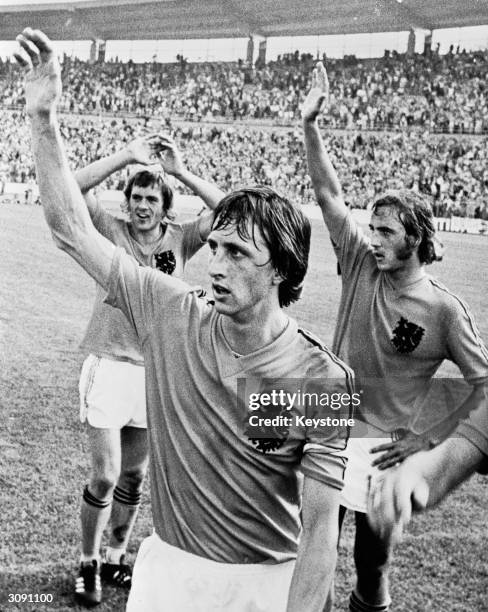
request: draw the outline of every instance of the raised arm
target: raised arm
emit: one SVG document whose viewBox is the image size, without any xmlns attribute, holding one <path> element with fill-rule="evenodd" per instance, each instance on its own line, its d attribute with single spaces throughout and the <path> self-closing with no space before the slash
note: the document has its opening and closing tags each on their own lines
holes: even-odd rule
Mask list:
<svg viewBox="0 0 488 612">
<path fill-rule="evenodd" d="M 124 168 L 130 164 L 152 165 L 159 162 L 155 156 L 161 151 L 161 146 L 162 138 L 156 133 L 132 140 L 127 146 L 113 154 L 96 161 L 81 169 L 75 172 L 75 177 L 82 193 L 85 197 L 85 200 L 92 217 L 98 207 L 95 198 L 88 192 L 93 188 L 97 186 L 112 174 Z"/>
<path fill-rule="evenodd" d="M 56 106 L 61 94 L 61 73 L 59 64 L 50 41 L 42 31 L 27 28 L 16 38 L 21 48 L 14 55 L 16 60 L 25 72 L 25 87 L 26 111 L 31 123 L 33 158 L 35 162 L 41 202 L 56 245 L 72 256 L 103 287 L 107 286 L 115 246 L 96 232 L 92 223 L 80 189 L 70 169 L 60 134 L 56 113 Z"/>
<path fill-rule="evenodd" d="M 316 67 L 313 71 L 311 88 L 302 106 L 302 115 L 308 167 L 317 201 L 322 211 L 323 217 L 333 240 L 340 230 L 344 219 L 347 214 L 347 208 L 344 202 L 341 186 L 338 177 L 326 150 L 319 129 L 317 120 L 319 115 L 328 101 L 329 85 L 326 71 L 322 62 L 318 62 Z"/>
<path fill-rule="evenodd" d="M 391 537 L 397 541 L 401 538 L 404 527 L 409 523 L 413 511 L 421 511 L 438 503 L 452 490 L 477 470 L 486 458 L 474 444 L 462 437 L 450 437 L 431 451 L 420 452 L 409 457 L 397 467 L 387 470 L 371 483 L 368 501 L 368 518 L 372 527 L 378 534 Z"/>
<path fill-rule="evenodd" d="M 199 177 L 190 172 L 185 166 L 182 160 L 181 155 L 174 140 L 168 136 L 161 136 L 161 137 L 161 155 L 160 160 L 165 172 L 172 175 L 192 190 L 196 195 L 200 197 L 211 210 L 215 209 L 220 201 L 227 195 L 214 184 Z"/>
<path fill-rule="evenodd" d="M 161 147 L 162 151 L 160 160 L 163 167 L 167 173 L 172 175 L 192 190 L 198 196 L 202 199 L 209 208 L 213 211 L 226 194 L 214 184 L 199 177 L 189 171 L 185 166 L 182 160 L 180 153 L 174 140 L 168 136 L 161 136 Z M 205 240 L 210 232 L 213 219 L 212 213 L 201 216 L 199 229 L 201 237 Z"/>
</svg>

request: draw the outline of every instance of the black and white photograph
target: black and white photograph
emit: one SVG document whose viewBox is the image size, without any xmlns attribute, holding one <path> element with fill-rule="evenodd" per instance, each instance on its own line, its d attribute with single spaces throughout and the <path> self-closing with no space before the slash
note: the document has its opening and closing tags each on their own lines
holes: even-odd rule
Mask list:
<svg viewBox="0 0 488 612">
<path fill-rule="evenodd" d="M 488 0 L 421 0 L 0 0 L 0 367 L 0 612 L 403 612 L 488 612 Z"/>
</svg>

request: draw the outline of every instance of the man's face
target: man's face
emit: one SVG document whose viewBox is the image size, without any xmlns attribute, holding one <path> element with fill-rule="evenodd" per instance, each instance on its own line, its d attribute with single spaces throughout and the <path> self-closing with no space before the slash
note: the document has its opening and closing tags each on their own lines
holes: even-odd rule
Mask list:
<svg viewBox="0 0 488 612">
<path fill-rule="evenodd" d="M 128 205 L 129 218 L 132 225 L 135 229 L 141 232 L 149 232 L 157 228 L 164 217 L 162 196 L 160 188 L 155 184 L 144 187 L 133 185 Z"/>
<path fill-rule="evenodd" d="M 231 225 L 223 229 L 213 230 L 210 234 L 207 241 L 210 248 L 209 272 L 212 282 L 212 289 L 215 300 L 215 308 L 219 313 L 227 315 L 237 320 L 248 321 L 258 314 L 278 286 L 280 280 L 271 263 L 270 253 L 258 228 L 254 226 L 254 241 L 251 226 L 249 232 L 251 239 L 243 240 L 238 234 L 235 227 Z"/>
<path fill-rule="evenodd" d="M 406 232 L 401 222 L 395 209 L 387 206 L 380 207 L 372 216 L 369 227 L 371 234 L 371 244 L 378 268 L 383 271 L 387 271 L 391 272 L 405 268 L 416 250 L 408 245 Z"/>
</svg>

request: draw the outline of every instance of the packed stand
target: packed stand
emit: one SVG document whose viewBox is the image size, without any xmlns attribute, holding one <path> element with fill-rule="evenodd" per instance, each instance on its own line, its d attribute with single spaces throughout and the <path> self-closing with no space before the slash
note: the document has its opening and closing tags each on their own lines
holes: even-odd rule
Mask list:
<svg viewBox="0 0 488 612">
<path fill-rule="evenodd" d="M 364 208 L 384 189 L 406 186 L 415 189 L 431 197 L 437 216 L 473 216 L 488 217 L 488 138 L 433 137 L 426 132 L 363 134 L 358 132 L 329 133 L 325 141 L 342 182 L 347 202 L 353 208 Z M 230 127 L 194 125 L 174 129 L 174 135 L 189 167 L 195 173 L 216 183 L 226 192 L 241 186 L 258 183 L 270 185 L 302 204 L 315 203 L 306 166 L 302 135 L 300 129 L 256 128 L 243 125 Z M 145 120 L 91 119 L 74 116 L 61 120 L 62 134 L 69 150 L 72 167 L 78 168 L 119 149 L 145 129 Z M 4 137 L 4 145 L 0 154 L 0 183 L 13 182 L 29 183 L 36 181 L 25 119 L 16 113 L 5 112 L 0 118 L 0 129 Z M 121 189 L 127 175 L 119 172 L 104 183 L 103 188 Z"/>
<path fill-rule="evenodd" d="M 181 58 L 174 64 L 119 62 L 89 63 L 64 56 L 63 65 L 64 90 L 61 109 L 71 113 L 120 113 L 212 121 L 217 119 L 263 121 L 291 124 L 299 118 L 301 102 L 309 86 L 309 76 L 315 60 L 313 55 L 295 52 L 261 66 L 248 67 L 243 63 L 190 63 Z M 324 58 L 328 69 L 331 88 L 328 126 L 334 128 L 384 129 L 397 130 L 420 126 L 431 131 L 480 134 L 488 131 L 488 102 L 485 76 L 488 70 L 488 51 L 462 52 L 451 50 L 446 56 L 435 53 L 411 56 L 385 53 L 382 59 L 359 60 L 353 56 L 338 60 Z M 19 71 L 9 62 L 0 64 L 0 105 L 12 107 L 24 104 Z"/>
</svg>

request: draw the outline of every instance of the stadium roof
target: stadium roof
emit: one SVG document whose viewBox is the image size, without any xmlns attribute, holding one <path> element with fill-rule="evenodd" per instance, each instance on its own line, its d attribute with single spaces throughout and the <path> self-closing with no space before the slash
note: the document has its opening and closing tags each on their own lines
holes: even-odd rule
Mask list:
<svg viewBox="0 0 488 612">
<path fill-rule="evenodd" d="M 245 37 L 251 34 L 266 36 L 281 36 L 405 31 L 411 28 L 430 30 L 444 28 L 488 24 L 488 0 L 152 0 L 83 0 L 32 4 L 19 3 L 0 6 L 0 40 L 12 40 L 25 25 L 43 29 L 51 38 L 59 40 L 84 40 L 91 39 L 114 40 Z"/>
</svg>

